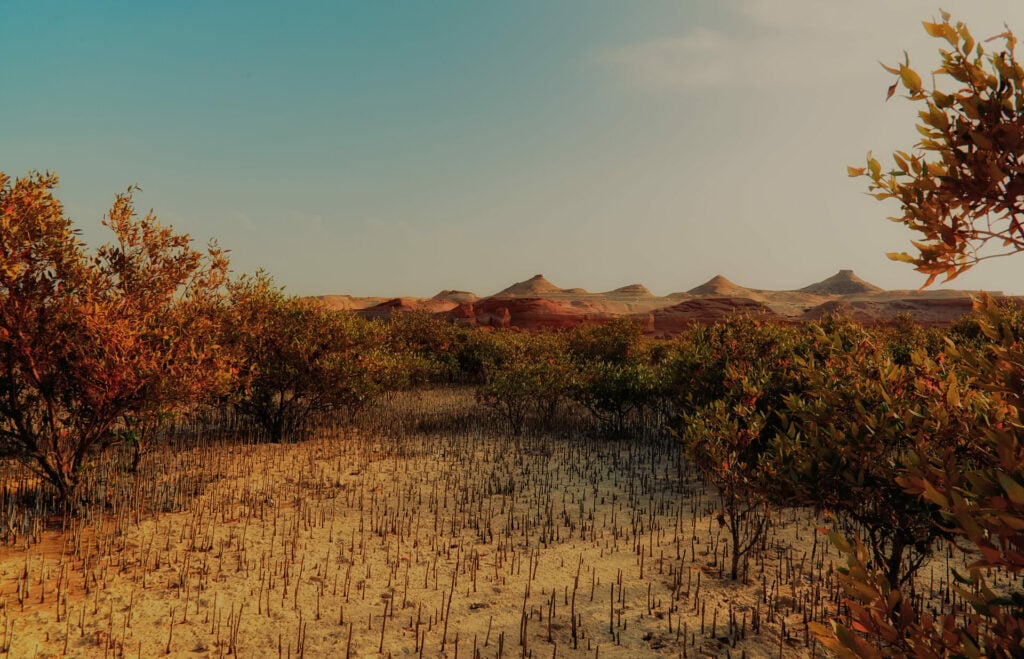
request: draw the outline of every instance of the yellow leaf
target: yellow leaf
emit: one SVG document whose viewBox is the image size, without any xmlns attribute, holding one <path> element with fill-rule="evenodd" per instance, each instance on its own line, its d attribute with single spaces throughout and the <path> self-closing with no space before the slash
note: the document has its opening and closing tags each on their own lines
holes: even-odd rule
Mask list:
<svg viewBox="0 0 1024 659">
<path fill-rule="evenodd" d="M 885 255 L 891 260 L 909 263 L 913 263 L 916 261 L 911 256 L 904 252 L 890 252 Z"/>
<path fill-rule="evenodd" d="M 900 75 L 901 80 L 906 88 L 910 91 L 917 91 L 921 89 L 922 83 L 920 76 L 914 71 L 908 67 L 904 66 L 901 66 Z"/>
<path fill-rule="evenodd" d="M 956 47 L 958 40 L 958 34 L 955 28 L 947 23 L 942 26 L 943 30 L 943 36 L 948 43 L 952 46 Z"/>
<path fill-rule="evenodd" d="M 923 26 L 928 34 L 933 37 L 940 37 L 944 36 L 944 32 L 942 24 L 927 22 L 922 22 Z"/>
<path fill-rule="evenodd" d="M 865 168 L 858 168 L 847 166 L 848 176 L 852 177 L 863 176 L 866 170 Z"/>
<path fill-rule="evenodd" d="M 852 553 L 852 546 L 847 539 L 840 534 L 832 530 L 828 535 L 831 542 L 835 546 L 843 553 Z"/>
<path fill-rule="evenodd" d="M 949 127 L 949 123 L 948 118 L 945 113 L 935 106 L 931 106 L 928 113 L 929 123 L 936 128 L 944 130 Z"/>
<path fill-rule="evenodd" d="M 947 404 L 952 407 L 959 407 L 961 402 L 959 394 L 958 389 L 955 384 L 951 383 L 947 391 Z"/>
<path fill-rule="evenodd" d="M 948 499 L 932 486 L 931 483 L 926 480 L 921 480 L 924 489 L 923 496 L 928 500 L 937 505 L 946 508 L 949 504 Z"/>
<path fill-rule="evenodd" d="M 1009 475 L 1000 471 L 996 475 L 1000 484 L 1012 502 L 1019 505 L 1024 504 L 1024 487 L 1018 483 Z"/>
<path fill-rule="evenodd" d="M 810 632 L 819 638 L 830 635 L 831 628 L 819 622 L 809 622 L 807 626 Z"/>
<path fill-rule="evenodd" d="M 975 43 L 973 36 L 969 32 L 965 26 L 959 32 L 961 37 L 964 42 L 963 53 L 970 53 L 974 49 Z"/>
</svg>

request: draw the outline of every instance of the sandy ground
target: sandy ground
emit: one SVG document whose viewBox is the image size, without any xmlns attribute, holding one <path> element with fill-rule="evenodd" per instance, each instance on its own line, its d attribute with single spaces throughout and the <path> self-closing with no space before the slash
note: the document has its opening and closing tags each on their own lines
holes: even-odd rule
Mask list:
<svg viewBox="0 0 1024 659">
<path fill-rule="evenodd" d="M 748 584 L 735 583 L 721 573 L 727 542 L 715 519 L 716 501 L 681 461 L 675 443 L 500 438 L 479 427 L 440 431 L 422 423 L 418 432 L 395 431 L 393 436 L 335 431 L 295 444 L 209 446 L 181 454 L 135 504 L 92 515 L 79 527 L 44 532 L 40 542 L 0 551 L 0 648 L 9 645 L 10 657 L 223 657 L 309 657 L 406 656 L 449 657 L 826 656 L 807 635 L 805 622 L 831 612 L 836 554 L 813 529 L 817 521 L 799 510 L 779 513 L 762 553 L 747 566 Z"/>
</svg>

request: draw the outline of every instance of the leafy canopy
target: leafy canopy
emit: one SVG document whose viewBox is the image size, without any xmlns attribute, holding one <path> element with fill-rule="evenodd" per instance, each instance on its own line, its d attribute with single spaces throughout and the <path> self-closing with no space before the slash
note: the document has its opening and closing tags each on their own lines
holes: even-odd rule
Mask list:
<svg viewBox="0 0 1024 659">
<path fill-rule="evenodd" d="M 988 53 L 983 43 L 976 41 L 963 22 L 951 23 L 949 13 L 941 12 L 942 21 L 923 23 L 928 34 L 949 44 L 940 49 L 941 64 L 934 72 L 928 89 L 921 74 L 909 67 L 909 56 L 899 66 L 882 66 L 898 78 L 888 90 L 889 99 L 901 85 L 907 92 L 907 98 L 920 106 L 918 128 L 921 138 L 911 151 L 894 151 L 895 167 L 886 172 L 869 151 L 865 168 L 848 167 L 849 175 L 869 177 L 869 190 L 878 200 L 895 199 L 900 201 L 902 214 L 889 218 L 920 234 L 920 239 L 912 242 L 918 254 L 890 253 L 889 258 L 910 263 L 927 276 L 926 288 L 941 274 L 949 281 L 984 259 L 1024 251 L 1024 227 L 1020 224 L 1024 201 L 1024 70 L 1015 58 L 1016 36 L 1008 29 L 984 42 L 1002 41 L 1001 49 Z"/>
<path fill-rule="evenodd" d="M 205 252 L 192 249 L 190 238 L 161 225 L 152 213 L 140 218 L 133 207 L 132 190 L 117 196 L 104 224 L 113 232 L 114 240 L 92 252 L 85 247 L 52 191 L 59 184 L 56 175 L 36 173 L 12 180 L 0 171 L 0 450 L 18 455 L 39 475 L 52 483 L 66 503 L 70 503 L 83 465 L 91 456 L 123 438 L 122 428 L 133 420 L 180 407 L 218 385 L 223 366 L 215 342 L 212 309 L 218 304 L 228 265 L 226 254 L 212 243 Z"/>
</svg>

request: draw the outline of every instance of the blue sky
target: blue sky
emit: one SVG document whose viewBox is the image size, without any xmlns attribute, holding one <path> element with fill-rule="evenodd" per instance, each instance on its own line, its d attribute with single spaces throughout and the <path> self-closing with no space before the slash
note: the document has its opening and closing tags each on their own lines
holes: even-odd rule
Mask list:
<svg viewBox="0 0 1024 659">
<path fill-rule="evenodd" d="M 904 101 L 881 102 L 890 77 L 876 63 L 897 61 L 905 48 L 923 71 L 935 65 L 938 42 L 925 36 L 919 22 L 938 14 L 939 6 L 920 1 L 779 0 L 431 2 L 62 2 L 3 0 L 0 4 L 0 123 L 0 169 L 12 175 L 43 168 L 61 174 L 59 197 L 91 243 L 107 238 L 99 222 L 116 193 L 138 182 L 138 205 L 202 242 L 217 237 L 239 272 L 264 268 L 297 294 L 428 295 L 452 287 L 487 294 L 541 271 L 560 286 L 604 290 L 639 281 L 658 293 L 686 290 L 719 273 L 752 288 L 796 288 L 848 268 L 886 288 L 916 288 L 923 280 L 907 266 L 886 261 L 884 252 L 906 249 L 913 235 L 884 218 L 898 211 L 866 197 L 862 181 L 846 179 L 845 165 L 914 144 L 914 108 Z M 943 4 L 982 37 L 1001 31 L 1003 22 L 1024 33 L 1024 2 L 963 0 Z M 955 287 L 1024 291 L 1024 255 L 986 262 L 954 283 Z"/>
</svg>

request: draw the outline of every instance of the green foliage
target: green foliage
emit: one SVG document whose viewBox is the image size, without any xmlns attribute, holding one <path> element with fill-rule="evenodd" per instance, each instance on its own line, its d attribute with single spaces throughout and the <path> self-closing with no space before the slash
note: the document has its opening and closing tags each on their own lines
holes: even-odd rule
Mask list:
<svg viewBox="0 0 1024 659">
<path fill-rule="evenodd" d="M 572 380 L 573 371 L 565 350 L 566 343 L 564 335 L 545 333 L 533 335 L 515 332 L 499 332 L 489 335 L 491 351 L 484 359 L 484 382 L 478 391 L 478 399 L 496 411 L 508 424 L 513 434 L 521 434 L 528 419 L 533 417 L 543 424 L 550 423 L 567 394 Z"/>
<path fill-rule="evenodd" d="M 627 433 L 631 422 L 638 420 L 658 404 L 663 395 L 665 370 L 654 362 L 649 343 L 643 339 L 641 326 L 631 319 L 622 318 L 603 325 L 583 325 L 573 330 L 568 339 L 568 351 L 575 368 L 571 389 L 572 398 L 590 412 L 600 431 L 606 434 L 621 435 Z"/>
<path fill-rule="evenodd" d="M 401 357 L 405 364 L 397 373 L 406 378 L 404 382 L 395 382 L 391 389 L 402 389 L 431 382 L 449 382 L 458 378 L 462 370 L 462 355 L 467 339 L 465 331 L 452 323 L 435 317 L 427 312 L 412 312 L 393 315 L 385 324 L 389 348 L 394 355 Z"/>
<path fill-rule="evenodd" d="M 1024 591 L 1019 586 L 1012 592 L 996 592 L 988 586 L 985 575 L 993 566 L 1020 573 L 1024 566 L 1024 425 L 1021 421 L 1021 385 L 1024 381 L 1024 348 L 1004 322 L 1002 312 L 991 305 L 980 323 L 991 344 L 978 349 L 949 348 L 949 359 L 957 365 L 957 374 L 943 383 L 944 396 L 958 407 L 973 407 L 985 413 L 973 415 L 972 423 L 960 431 L 958 444 L 941 447 L 927 434 L 916 435 L 904 475 L 898 480 L 908 493 L 934 504 L 943 524 L 974 559 L 966 575 L 961 575 L 956 592 L 969 605 L 962 611 L 920 612 L 906 589 L 897 587 L 882 571 L 872 568 L 862 545 L 837 542 L 848 558 L 843 577 L 853 625 L 862 635 L 836 622 L 816 630 L 822 640 L 841 656 L 856 656 L 857 647 L 880 648 L 885 657 L 989 656 L 1018 657 L 1024 644 Z"/>
<path fill-rule="evenodd" d="M 735 318 L 711 327 L 698 327 L 680 339 L 679 353 L 672 366 L 672 387 L 678 394 L 677 422 L 687 455 L 719 492 L 723 506 L 719 519 L 728 528 L 732 541 L 730 577 L 738 578 L 741 559 L 757 545 L 766 527 L 768 516 L 768 482 L 772 476 L 762 467 L 762 459 L 777 425 L 774 410 L 781 406 L 783 397 L 798 390 L 799 382 L 792 375 L 793 355 L 802 348 L 798 331 L 772 324 L 766 325 L 749 318 Z"/>
<path fill-rule="evenodd" d="M 886 354 L 898 364 L 903 365 L 910 365 L 914 351 L 924 350 L 927 355 L 934 356 L 941 352 L 945 347 L 945 337 L 944 333 L 935 329 L 926 329 L 916 322 L 910 314 L 904 313 L 897 316 L 894 322 L 875 331 L 876 336 L 883 343 Z"/>
<path fill-rule="evenodd" d="M 237 409 L 252 418 L 267 431 L 272 441 L 295 437 L 317 414 L 341 410 L 351 418 L 389 386 L 405 382 L 405 365 L 400 355 L 387 348 L 384 328 L 346 312 L 331 311 L 309 301 L 285 295 L 265 273 L 240 278 L 229 286 L 230 304 L 224 318 L 223 344 L 238 358 L 238 384 L 234 398 Z"/>
<path fill-rule="evenodd" d="M 632 418 L 640 418 L 658 402 L 662 387 L 662 380 L 660 371 L 645 360 L 635 359 L 623 364 L 599 360 L 585 362 L 577 366 L 571 389 L 573 399 L 589 411 L 602 433 L 613 435 L 627 435 Z"/>
<path fill-rule="evenodd" d="M 479 385 L 485 383 L 487 367 L 500 358 L 498 344 L 502 336 L 502 332 L 497 332 L 478 330 L 464 330 L 458 348 L 457 356 L 459 380 Z"/>
<path fill-rule="evenodd" d="M 618 318 L 608 323 L 598 325 L 584 324 L 573 329 L 568 339 L 568 350 L 574 362 L 581 364 L 600 362 L 621 365 L 637 360 L 643 350 L 642 326 L 637 322 L 628 318 Z"/>
<path fill-rule="evenodd" d="M 677 397 L 676 406 L 681 416 L 717 400 L 756 406 L 759 411 L 768 413 L 777 406 L 792 385 L 786 378 L 794 355 L 805 349 L 799 330 L 746 317 L 734 317 L 725 322 L 710 326 L 696 326 L 678 339 L 678 351 L 671 365 L 671 386 Z"/>
<path fill-rule="evenodd" d="M 665 397 L 665 377 L 669 351 L 652 349 L 652 344 L 643 338 L 640 326 L 629 319 L 621 319 L 604 325 L 584 325 L 565 333 L 545 333 L 531 334 L 515 332 L 475 333 L 463 344 L 461 362 L 464 374 L 475 368 L 481 369 L 483 381 L 477 398 L 500 413 L 515 434 L 520 434 L 530 418 L 549 425 L 566 403 L 573 402 L 588 412 L 602 434 L 623 435 L 652 425 Z"/>
<path fill-rule="evenodd" d="M 869 152 L 865 168 L 849 168 L 849 175 L 869 177 L 869 191 L 880 200 L 897 199 L 903 214 L 891 218 L 921 235 L 921 240 L 913 242 L 918 254 L 892 253 L 889 258 L 914 264 L 917 270 L 927 275 L 926 287 L 940 274 L 950 280 L 983 259 L 1024 250 L 1024 229 L 1020 222 L 1024 192 L 1024 70 L 1015 58 L 1016 37 L 1009 30 L 991 39 L 1003 42 L 1001 50 L 987 52 L 984 44 L 975 40 L 964 23 L 950 23 L 950 15 L 943 11 L 941 23 L 924 22 L 928 34 L 944 41 L 939 68 L 932 72 L 933 87 L 926 90 L 922 76 L 909 67 L 909 58 L 897 67 L 884 67 L 898 78 L 889 89 L 890 98 L 901 85 L 910 100 L 920 105 L 918 131 L 922 136 L 911 153 L 896 151 L 893 155 L 895 165 L 888 173 Z M 994 254 L 983 251 L 988 242 L 998 246 Z"/>
<path fill-rule="evenodd" d="M 774 440 L 768 466 L 776 474 L 779 494 L 791 503 L 829 511 L 866 534 L 874 565 L 884 568 L 885 577 L 894 585 L 907 581 L 930 554 L 935 540 L 946 535 L 934 518 L 934 505 L 904 491 L 896 479 L 905 472 L 904 463 L 916 437 L 925 437 L 933 449 L 956 446 L 980 410 L 967 403 L 984 401 L 958 397 L 955 381 L 920 348 L 910 353 L 908 363 L 897 363 L 882 340 L 867 338 L 847 348 L 841 336 L 833 338 L 823 331 L 817 336 L 815 353 L 798 360 L 796 372 L 804 387 L 800 393 L 788 395 L 779 410 L 784 426 Z"/>
</svg>

